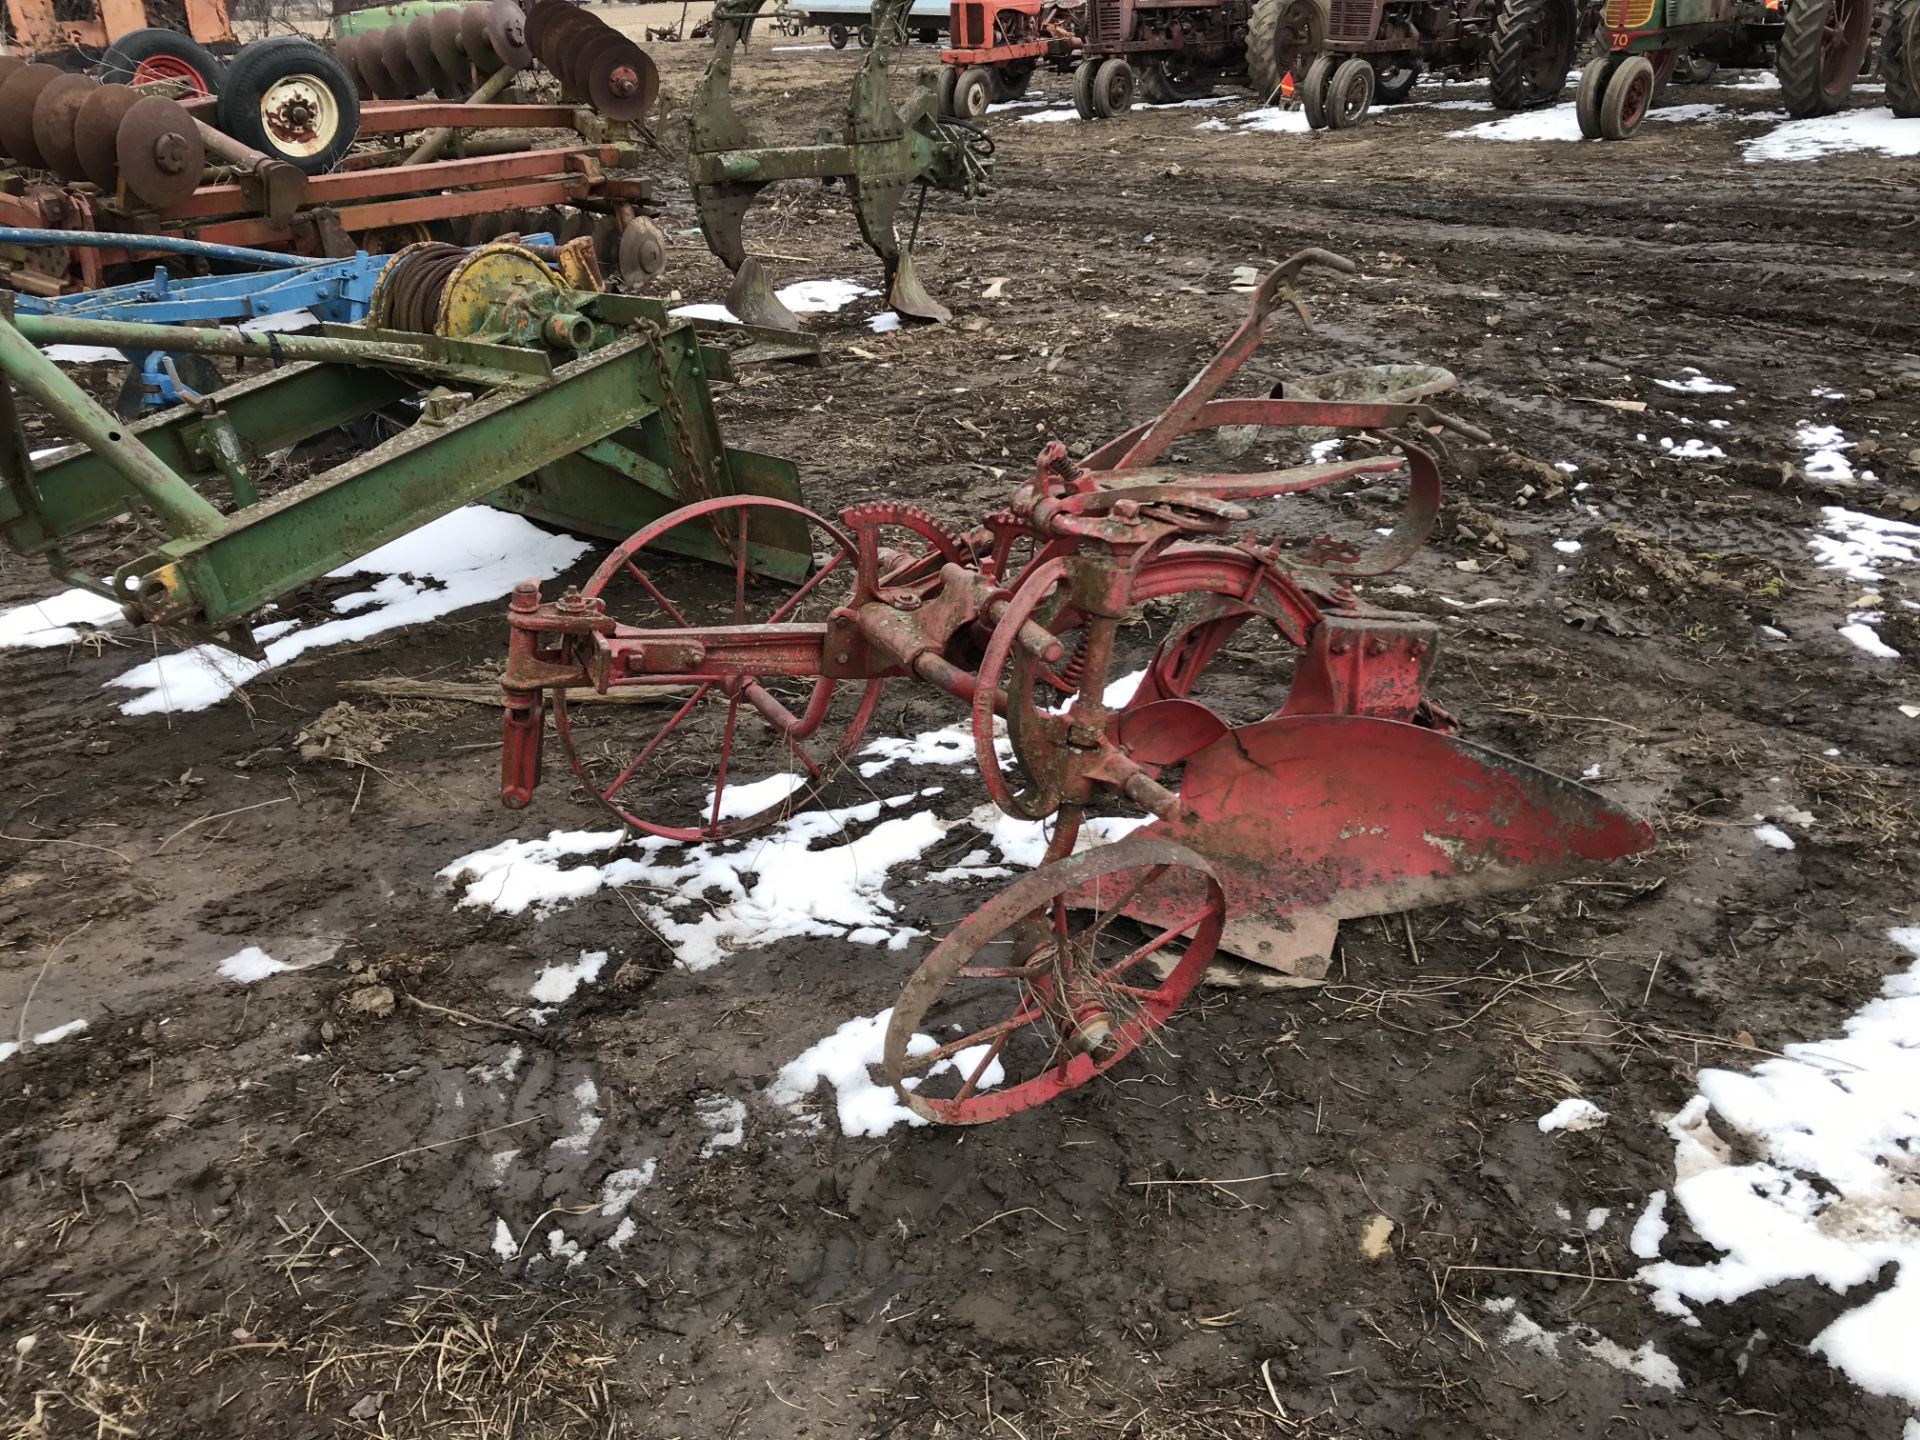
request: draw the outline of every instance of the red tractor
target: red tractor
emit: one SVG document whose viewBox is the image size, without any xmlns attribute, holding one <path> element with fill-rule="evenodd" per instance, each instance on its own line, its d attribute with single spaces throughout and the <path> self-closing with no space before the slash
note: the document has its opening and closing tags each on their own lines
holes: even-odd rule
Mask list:
<svg viewBox="0 0 1920 1440">
<path fill-rule="evenodd" d="M 1503 110 L 1532 110 L 1558 101 L 1580 44 L 1599 22 L 1599 0 L 1259 0 L 1248 34 L 1249 68 L 1258 84 L 1278 84 L 1278 75 L 1305 67 L 1299 91 L 1311 129 L 1344 128 L 1360 123 L 1374 103 L 1393 104 L 1405 100 L 1424 70 L 1441 70 L 1459 76 L 1485 71 L 1494 105 Z"/>
<path fill-rule="evenodd" d="M 1106 118 L 1126 112 L 1137 95 L 1148 104 L 1174 103 L 1205 97 L 1226 72 L 1239 70 L 1244 63 L 1250 0 L 1088 0 L 1083 56 L 1074 74 L 1074 102 L 1082 118 Z"/>
<path fill-rule="evenodd" d="M 938 94 L 940 114 L 969 119 L 982 115 L 989 105 L 1020 98 L 1041 65 L 1063 73 L 1072 69 L 1081 47 L 1082 6 L 1053 0 L 955 0 L 951 9 L 949 38 L 952 47 L 942 52 Z"/>
</svg>

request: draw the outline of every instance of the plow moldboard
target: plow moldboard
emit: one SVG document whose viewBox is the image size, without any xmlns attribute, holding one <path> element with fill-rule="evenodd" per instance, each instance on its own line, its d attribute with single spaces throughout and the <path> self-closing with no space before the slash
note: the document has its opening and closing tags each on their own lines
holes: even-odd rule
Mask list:
<svg viewBox="0 0 1920 1440">
<path fill-rule="evenodd" d="M 1402 722 L 1350 716 L 1298 716 L 1272 719 L 1234 731 L 1188 759 L 1180 792 L 1185 812 L 1173 821 L 1157 820 L 1139 833 L 1177 840 L 1205 856 L 1224 886 L 1230 911 L 1220 947 L 1243 958 L 1313 981 L 1324 976 L 1339 921 L 1526 887 L 1642 851 L 1654 843 L 1650 827 L 1584 786 L 1485 748 Z M 1200 903 L 1169 879 L 1142 894 L 1127 912 L 1146 923 L 1162 923 Z"/>
</svg>

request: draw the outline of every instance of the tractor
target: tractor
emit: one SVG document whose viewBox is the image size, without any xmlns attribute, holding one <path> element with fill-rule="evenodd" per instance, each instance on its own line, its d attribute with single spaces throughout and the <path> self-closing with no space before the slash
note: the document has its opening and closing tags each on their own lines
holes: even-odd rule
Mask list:
<svg viewBox="0 0 1920 1440">
<path fill-rule="evenodd" d="M 1221 76 L 1243 65 L 1249 13 L 1248 0 L 1088 0 L 1083 56 L 1073 75 L 1074 105 L 1083 118 L 1106 118 L 1126 112 L 1137 94 L 1148 104 L 1178 103 L 1208 96 Z"/>
<path fill-rule="evenodd" d="M 941 114 L 967 119 L 979 118 L 990 105 L 1020 98 L 1041 65 L 1063 73 L 1072 69 L 1081 49 L 1082 8 L 1051 0 L 953 0 L 949 33 L 951 48 L 942 52 L 938 96 Z"/>
<path fill-rule="evenodd" d="M 1773 67 L 1778 77 L 1783 109 L 1795 119 L 1830 114 L 1843 107 L 1866 59 L 1874 25 L 1874 0 L 1606 0 L 1602 22 L 1603 50 L 1582 71 L 1576 98 L 1578 124 L 1586 139 L 1624 140 L 1639 129 L 1681 56 L 1731 67 Z M 1888 25 L 1889 46 L 1898 50 L 1900 25 Z M 1911 17 L 1912 0 L 1899 8 Z M 1890 94 L 1899 87 L 1889 78 Z"/>
<path fill-rule="evenodd" d="M 1404 102 L 1424 70 L 1440 70 L 1462 75 L 1484 70 L 1490 81 L 1490 98 L 1500 110 L 1534 110 L 1558 101 L 1582 40 L 1599 22 L 1599 0 L 1259 0 L 1249 29 L 1248 64 L 1257 85 L 1273 90 L 1288 72 L 1299 76 L 1299 93 L 1311 129 L 1343 129 L 1360 123 L 1373 105 Z"/>
</svg>

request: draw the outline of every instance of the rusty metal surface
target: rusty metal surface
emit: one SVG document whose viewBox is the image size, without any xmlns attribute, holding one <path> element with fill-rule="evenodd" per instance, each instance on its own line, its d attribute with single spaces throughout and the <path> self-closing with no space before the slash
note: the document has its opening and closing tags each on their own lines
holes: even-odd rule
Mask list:
<svg viewBox="0 0 1920 1440">
<path fill-rule="evenodd" d="M 79 162 L 76 145 L 76 125 L 79 112 L 100 85 L 92 78 L 79 75 L 66 75 L 46 86 L 36 102 L 33 117 L 34 141 L 50 169 L 64 180 L 80 180 L 86 178 Z"/>
<path fill-rule="evenodd" d="M 178 104 L 152 95 L 138 99 L 121 120 L 115 140 L 116 163 L 122 182 L 145 203 L 159 210 L 176 205 L 195 193 L 205 168 L 205 145 L 199 127 Z"/>
<path fill-rule="evenodd" d="M 589 789 L 631 826 L 683 841 L 747 834 L 816 797 L 863 732 L 882 682 L 913 677 L 966 703 L 981 782 L 1001 811 L 1052 825 L 1044 866 L 954 931 L 903 992 L 889 1036 L 888 1071 L 906 1103 L 927 1118 L 967 1124 L 1038 1104 L 1087 1080 L 1165 1018 L 1179 994 L 1136 985 L 1139 1014 L 1114 1015 L 1074 989 L 1076 911 L 1121 914 L 1188 943 L 1172 975 L 1215 945 L 1311 979 L 1323 969 L 1340 920 L 1525 886 L 1648 849 L 1651 830 L 1588 788 L 1454 737 L 1455 722 L 1428 694 L 1440 633 L 1431 619 L 1373 608 L 1350 585 L 1406 563 L 1426 537 L 1439 507 L 1444 433 L 1473 438 L 1482 432 L 1381 380 L 1340 376 L 1296 388 L 1329 399 L 1222 398 L 1281 307 L 1306 314 L 1292 286 L 1310 264 L 1353 273 L 1349 261 L 1307 250 L 1269 274 L 1236 332 L 1161 415 L 1076 462 L 1054 442 L 1002 510 L 963 536 L 909 506 L 850 506 L 836 523 L 797 511 L 828 558 L 787 601 L 748 597 L 743 570 L 731 612 L 713 618 L 684 607 L 659 553 L 676 534 L 746 554 L 748 513 L 720 502 L 676 511 L 613 553 L 584 591 L 542 604 L 536 589 L 518 595 L 511 614 L 502 800 L 523 806 L 537 781 L 543 690 L 683 685 L 691 698 L 631 750 L 587 750 L 554 702 L 561 741 Z M 941 1103 L 911 1084 L 905 1047 L 938 997 L 965 977 L 1013 984 L 1012 1029 L 1050 1036 L 1027 1075 L 992 1091 L 965 1080 Z M 1405 488 L 1401 523 L 1368 547 L 1263 535 L 1258 502 L 1362 477 Z M 1175 441 L 1232 423 L 1341 434 L 1378 453 L 1260 474 L 1211 475 L 1162 463 Z M 1236 724 L 1206 702 L 1206 674 L 1238 636 L 1241 655 L 1291 655 L 1260 718 Z M 1154 817 L 1135 851 L 1111 845 L 1070 860 L 1089 804 L 1115 796 Z M 1131 698 L 1108 702 L 1122 634 L 1156 615 L 1171 616 Z M 764 732 L 793 743 L 765 750 L 793 792 L 766 806 L 767 766 L 741 763 L 741 736 Z M 1048 941 L 1012 963 L 978 968 L 981 947 L 1035 926 Z M 695 814 L 671 817 L 671 775 L 713 776 Z M 835 687 L 865 687 L 853 730 L 824 725 Z M 968 1041 L 939 1046 L 935 1059 L 994 1044 L 1001 1032 L 958 1021 Z M 609 584 L 633 584 L 643 619 L 609 613 Z M 1117 901 L 1098 883 L 1124 869 L 1154 871 Z M 1410 389 L 1436 394 L 1451 378 L 1426 371 Z M 819 733 L 842 742 L 823 751 L 798 743 Z"/>
<path fill-rule="evenodd" d="M 35 143 L 33 125 L 35 105 L 42 92 L 67 74 L 51 64 L 30 63 L 13 70 L 0 85 L 0 151 L 31 168 L 45 168 L 45 160 Z"/>
</svg>

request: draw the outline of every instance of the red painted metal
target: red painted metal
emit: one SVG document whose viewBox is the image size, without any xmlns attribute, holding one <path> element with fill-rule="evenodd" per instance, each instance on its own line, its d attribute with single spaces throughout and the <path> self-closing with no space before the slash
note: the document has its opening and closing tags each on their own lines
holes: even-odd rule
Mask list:
<svg viewBox="0 0 1920 1440">
<path fill-rule="evenodd" d="M 632 824 L 677 839 L 715 839 L 772 822 L 793 806 L 725 802 L 727 787 L 755 785 L 735 756 L 743 722 L 798 737 L 820 728 L 834 685 L 866 683 L 856 722 L 829 754 L 842 764 L 860 740 L 883 680 L 911 675 L 969 703 L 976 760 L 988 795 L 1010 816 L 1053 822 L 1044 866 L 968 920 L 931 954 L 901 996 L 888 1037 L 888 1072 L 904 1102 L 926 1117 L 966 1124 L 1028 1108 L 1102 1073 L 1165 1019 L 1215 945 L 1310 978 L 1322 973 L 1339 920 L 1521 886 L 1647 849 L 1649 828 L 1582 786 L 1453 738 L 1454 721 L 1427 696 L 1438 631 L 1429 619 L 1370 608 L 1349 583 L 1402 565 L 1428 536 L 1441 499 L 1439 432 L 1487 437 L 1424 403 L 1220 399 L 1283 303 L 1306 315 L 1291 286 L 1307 264 L 1353 271 L 1341 258 L 1308 250 L 1279 267 L 1257 289 L 1248 318 L 1164 413 L 1077 462 L 1052 443 L 1006 509 L 966 536 L 949 536 L 923 512 L 887 505 L 848 508 L 838 525 L 800 511 L 831 557 L 789 601 L 748 603 L 743 569 L 717 623 L 695 622 L 635 558 L 680 526 L 757 513 L 743 500 L 711 500 L 668 516 L 613 553 L 586 590 L 544 605 L 528 586 L 512 606 L 501 794 L 508 805 L 526 804 L 537 778 L 542 691 L 677 683 L 691 696 L 637 752 L 606 756 L 616 783 L 593 781 L 557 704 L 560 735 L 594 792 Z M 1260 474 L 1196 475 L 1158 463 L 1178 439 L 1232 423 L 1364 436 L 1397 452 Z M 1363 551 L 1320 537 L 1293 544 L 1255 534 L 1254 508 L 1355 477 L 1406 480 L 1404 510 L 1389 538 Z M 1204 701 L 1209 671 L 1248 624 L 1270 628 L 1270 652 L 1295 654 L 1291 680 L 1259 719 L 1234 725 Z M 1181 956 L 1160 986 L 1119 982 L 1090 949 L 1097 934 L 1068 912 L 1142 921 Z M 668 826 L 637 816 L 621 793 L 689 766 L 714 778 L 698 825 Z M 961 981 L 985 981 L 1012 997 L 991 1020 L 941 1019 L 938 1034 L 962 1033 L 910 1068 L 910 1038 Z M 1155 818 L 1138 841 L 1070 859 L 1088 804 L 1116 794 Z M 1107 698 L 1123 626 L 1170 609 L 1177 616 L 1130 699 Z M 625 625 L 605 614 L 602 589 L 620 575 L 633 577 L 666 623 Z M 940 1070 L 955 1092 L 937 1104 L 916 1077 L 940 1059 L 961 1065 Z M 1038 1036 L 1051 1037 L 1010 1084 L 986 1083 Z M 801 708 L 775 702 L 766 687 L 813 680 L 812 698 Z M 812 799 L 832 776 L 814 756 L 793 787 Z M 827 614 L 803 617 L 798 606 L 836 589 Z M 1013 936 L 1014 962 L 973 958 Z M 683 742 L 677 770 L 660 764 L 666 739 Z M 1113 892 L 1120 871 L 1149 873 Z M 724 722 L 698 729 L 702 705 Z"/>
</svg>

